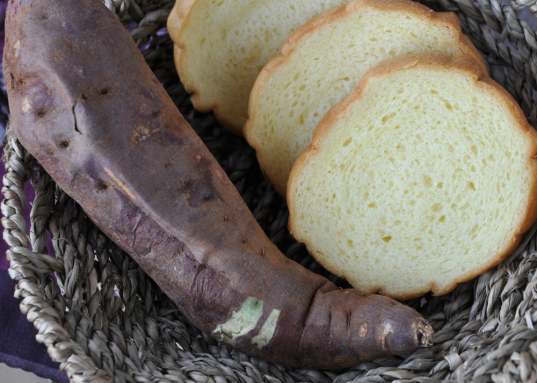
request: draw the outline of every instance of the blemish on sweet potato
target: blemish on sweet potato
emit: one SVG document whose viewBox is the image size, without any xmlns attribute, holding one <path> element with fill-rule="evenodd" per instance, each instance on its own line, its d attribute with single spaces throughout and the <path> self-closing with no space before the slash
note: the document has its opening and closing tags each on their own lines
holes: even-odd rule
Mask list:
<svg viewBox="0 0 537 383">
<path fill-rule="evenodd" d="M 136 131 L 134 131 L 131 137 L 131 144 L 132 146 L 136 146 L 142 139 L 142 136 Z"/>
<path fill-rule="evenodd" d="M 252 338 L 252 343 L 256 344 L 259 349 L 267 345 L 271 340 L 273 336 L 276 329 L 278 319 L 282 310 L 272 309 L 271 313 L 263 325 L 257 336 Z"/>
<path fill-rule="evenodd" d="M 27 97 L 25 97 L 22 104 L 22 109 L 21 109 L 23 113 L 26 113 L 31 110 L 32 107 L 31 106 Z"/>
<path fill-rule="evenodd" d="M 174 153 L 175 154 L 170 155 L 164 165 L 164 168 L 169 168 L 175 162 L 177 158 L 181 153 L 181 151 L 179 150 Z"/>
<path fill-rule="evenodd" d="M 111 186 L 110 184 L 106 183 L 102 183 L 97 187 L 96 191 L 99 192 L 103 192 L 108 190 Z"/>
<path fill-rule="evenodd" d="M 263 313 L 263 301 L 250 296 L 246 300 L 238 311 L 233 311 L 230 319 L 226 322 L 218 325 L 211 334 L 216 339 L 235 346 L 235 344 L 238 338 L 247 334 L 255 328 Z"/>
<path fill-rule="evenodd" d="M 78 126 L 77 118 L 75 110 L 77 103 L 78 100 L 76 98 L 75 100 L 72 107 L 72 112 L 74 120 L 74 128 L 77 133 L 82 134 L 79 129 Z"/>
<path fill-rule="evenodd" d="M 107 87 L 103 88 L 102 88 L 98 90 L 98 93 L 103 96 L 107 95 L 110 91 L 111 90 Z"/>
<path fill-rule="evenodd" d="M 68 140 L 64 140 L 59 143 L 59 145 L 60 147 L 66 149 L 64 148 L 68 148 L 70 144 Z"/>
<path fill-rule="evenodd" d="M 131 144 L 134 148 L 135 147 L 141 142 L 146 140 L 150 138 L 150 136 L 162 130 L 162 128 L 158 128 L 153 130 L 143 125 L 137 125 L 131 137 Z"/>
<path fill-rule="evenodd" d="M 390 348 L 388 343 L 390 335 L 394 332 L 389 322 L 384 324 L 380 326 L 382 326 L 380 332 L 379 332 L 377 341 L 380 346 L 382 350 L 386 350 Z"/>
<path fill-rule="evenodd" d="M 147 137 L 152 133 L 150 129 L 142 125 L 138 125 L 137 127 L 136 125 L 136 129 L 142 136 Z"/>
<path fill-rule="evenodd" d="M 137 200 L 133 192 L 107 167 L 102 168 L 112 179 L 125 193 L 130 198 L 133 200 Z"/>
<path fill-rule="evenodd" d="M 71 50 L 75 48 L 75 45 L 72 40 L 68 39 L 67 41 L 66 39 L 63 45 L 66 50 Z"/>
<path fill-rule="evenodd" d="M 368 322 L 366 321 L 365 323 L 364 321 L 360 327 L 359 331 L 359 335 L 361 338 L 365 338 L 368 332 Z"/>
<path fill-rule="evenodd" d="M 150 247 L 144 249 L 140 248 L 138 250 L 141 256 L 144 257 L 145 257 L 152 253 L 152 246 L 148 246 Z"/>
</svg>

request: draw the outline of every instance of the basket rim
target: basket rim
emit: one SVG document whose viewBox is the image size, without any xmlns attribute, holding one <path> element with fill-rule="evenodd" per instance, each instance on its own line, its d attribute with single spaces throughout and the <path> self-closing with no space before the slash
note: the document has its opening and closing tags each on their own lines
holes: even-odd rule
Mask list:
<svg viewBox="0 0 537 383">
<path fill-rule="evenodd" d="M 434 314 L 428 319 L 436 323 L 445 323 L 437 334 L 441 346 L 447 345 L 443 358 L 427 369 L 429 378 L 419 374 L 424 363 L 433 359 L 430 350 L 420 350 L 408 356 L 397 366 L 389 366 L 389 359 L 386 366 L 375 366 L 373 362 L 364 363 L 339 375 L 333 371 L 317 376 L 313 370 L 288 370 L 289 376 L 299 380 L 311 374 L 311 380 L 325 380 L 344 381 L 357 378 L 359 382 L 378 377 L 384 381 L 394 378 L 411 381 L 436 381 L 435 374 L 447 371 L 450 379 L 463 379 L 491 371 L 488 378 L 503 379 L 510 371 L 494 370 L 500 360 L 506 357 L 510 368 L 519 371 L 519 378 L 537 376 L 537 336 L 532 324 L 537 321 L 537 310 L 532 310 L 534 288 L 537 292 L 537 273 L 532 265 L 537 263 L 536 222 L 515 251 L 498 266 L 474 280 L 459 286 L 450 296 L 450 305 L 445 307 L 444 318 L 436 318 Z M 65 273 L 65 266 L 56 258 L 30 249 L 42 247 L 43 238 L 35 233 L 27 233 L 24 211 L 26 204 L 25 183 L 32 179 L 37 187 L 35 203 L 49 193 L 50 187 L 44 175 L 33 179 L 32 173 L 39 167 L 9 129 L 6 139 L 4 160 L 7 172 L 4 181 L 2 209 L 5 241 L 9 244 L 10 276 L 18 281 L 15 296 L 22 299 L 21 310 L 38 330 L 38 341 L 44 343 L 52 359 L 61 363 L 60 369 L 66 372 L 73 382 L 112 382 L 114 378 L 109 372 L 97 366 L 86 350 L 70 336 L 57 309 L 52 305 L 41 287 L 51 272 Z M 537 102 L 533 101 L 537 77 L 527 61 L 537 60 L 537 38 L 528 23 L 518 18 L 523 11 L 536 6 L 537 0 L 527 3 L 515 2 L 511 5 L 501 5 L 495 1 L 480 3 L 461 1 L 455 4 L 445 0 L 438 1 L 446 9 L 456 10 L 467 30 L 472 31 L 471 39 L 479 46 L 486 46 L 496 57 L 488 61 L 494 65 L 490 73 L 501 79 L 500 67 L 506 66 L 503 76 L 506 88 L 516 95 L 530 121 L 537 122 Z M 105 4 L 121 17 L 135 1 L 119 0 L 106 0 Z M 461 345 L 478 341 L 474 337 L 488 333 L 503 336 L 495 339 L 488 338 L 480 339 L 480 348 L 474 350 L 470 347 L 460 353 Z M 216 379 L 219 375 L 197 373 L 195 368 L 188 377 Z M 469 333 L 459 340 L 456 347 L 449 335 L 454 332 L 459 335 Z M 32 228 L 42 220 L 35 211 L 32 217 Z M 154 376 L 157 381 L 174 381 L 172 376 Z M 511 310 L 515 310 L 514 318 L 508 323 L 502 323 L 508 316 Z M 477 298 L 470 308 L 465 301 L 475 294 Z M 258 371 L 262 379 L 270 380 L 279 379 L 274 376 L 264 375 Z M 135 30 L 136 36 L 143 36 L 143 26 Z M 254 378 L 238 374 L 236 379 L 248 380 Z M 486 318 L 477 328 L 478 315 Z M 478 31 L 482 33 L 485 42 L 477 40 Z M 478 359 L 486 361 L 478 365 L 469 363 Z M 190 353 L 192 361 L 200 356 Z M 140 26 L 149 13 L 139 20 Z M 502 28 L 494 28 L 495 24 L 501 23 Z M 443 305 L 449 300 L 439 300 Z M 139 12 L 145 13 L 138 4 Z M 194 343 L 200 339 L 189 339 Z"/>
</svg>

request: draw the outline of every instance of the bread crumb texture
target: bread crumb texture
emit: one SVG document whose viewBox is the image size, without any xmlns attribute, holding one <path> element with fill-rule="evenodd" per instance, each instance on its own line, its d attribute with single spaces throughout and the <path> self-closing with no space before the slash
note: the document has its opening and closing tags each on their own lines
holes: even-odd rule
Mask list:
<svg viewBox="0 0 537 383">
<path fill-rule="evenodd" d="M 498 263 L 512 251 L 535 215 L 532 195 L 535 191 L 536 167 L 534 157 L 537 144 L 535 132 L 514 108 L 515 104 L 488 79 L 486 83 L 477 80 L 475 75 L 441 65 L 425 67 L 419 65 L 370 77 L 358 97 L 358 92 L 327 121 L 314 138 L 314 147 L 308 148 L 298 161 L 292 175 L 288 197 L 291 217 L 290 229 L 299 240 L 304 242 L 320 263 L 338 275 L 347 278 L 354 287 L 369 292 L 380 292 L 392 297 L 404 299 L 421 295 L 431 290 L 437 294 L 447 293 L 458 283 L 469 279 Z"/>
<path fill-rule="evenodd" d="M 178 35 L 172 35 L 173 41 L 181 47 L 178 70 L 181 78 L 189 91 L 197 93 L 194 98 L 196 108 L 207 110 L 216 109 L 215 114 L 222 123 L 236 133 L 241 133 L 248 116 L 248 100 L 255 80 L 264 65 L 274 56 L 278 54 L 284 41 L 297 29 L 313 17 L 333 7 L 347 3 L 347 0 L 196 0 L 191 8 L 183 28 Z"/>
<path fill-rule="evenodd" d="M 245 129 L 245 134 L 249 143 L 256 149 L 261 166 L 280 193 L 285 194 L 289 174 L 294 162 L 300 154 L 311 142 L 313 132 L 326 112 L 354 89 L 365 72 L 381 62 L 403 54 L 418 52 L 433 52 L 459 56 L 471 53 L 481 63 L 480 57 L 468 41 L 461 39 L 462 33 L 457 22 L 447 15 L 410 6 L 407 1 L 397 1 L 387 2 L 395 8 L 384 8 L 373 2 L 362 1 L 362 6 L 351 3 L 343 10 L 302 37 L 292 42 L 292 47 L 287 47 L 288 53 L 273 65 L 267 65 L 256 82 L 250 101 L 250 119 Z"/>
</svg>

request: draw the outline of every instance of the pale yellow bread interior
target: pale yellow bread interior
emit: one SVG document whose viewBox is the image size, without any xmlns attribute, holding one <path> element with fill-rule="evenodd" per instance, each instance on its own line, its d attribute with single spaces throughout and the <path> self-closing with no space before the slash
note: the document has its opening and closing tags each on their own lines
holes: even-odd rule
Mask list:
<svg viewBox="0 0 537 383">
<path fill-rule="evenodd" d="M 175 44 L 174 58 L 181 80 L 188 91 L 193 93 L 193 104 L 198 110 L 207 111 L 214 110 L 215 116 L 225 127 L 238 134 L 242 134 L 242 129 L 247 119 L 249 95 L 256 78 L 263 67 L 272 57 L 278 54 L 284 41 L 297 29 L 313 17 L 335 6 L 346 4 L 347 0 L 178 0 L 168 19 L 169 33 Z"/>
<path fill-rule="evenodd" d="M 450 13 L 436 13 L 424 6 L 408 0 L 355 0 L 346 5 L 329 11 L 315 18 L 294 33 L 283 46 L 281 55 L 271 60 L 259 75 L 250 98 L 249 117 L 244 133 L 247 140 L 255 149 L 262 168 L 279 193 L 285 194 L 288 177 L 294 162 L 304 148 L 310 144 L 313 131 L 326 112 L 354 89 L 365 72 L 380 62 L 402 54 L 417 52 L 434 52 L 471 57 L 486 71 L 484 62 L 471 42 L 462 34 L 457 16 Z"/>
<path fill-rule="evenodd" d="M 299 157 L 291 173 L 287 198 L 290 211 L 290 230 L 297 240 L 304 243 L 317 260 L 329 270 L 346 279 L 356 288 L 371 293 L 378 291 L 393 298 L 406 299 L 419 296 L 429 291 L 439 295 L 449 292 L 460 282 L 469 280 L 497 264 L 513 251 L 524 233 L 536 219 L 537 134 L 526 120 L 520 108 L 507 92 L 487 76 L 471 60 L 440 55 L 414 54 L 393 59 L 374 68 L 362 77 L 359 87 L 325 116 L 314 133 L 313 142 Z"/>
</svg>

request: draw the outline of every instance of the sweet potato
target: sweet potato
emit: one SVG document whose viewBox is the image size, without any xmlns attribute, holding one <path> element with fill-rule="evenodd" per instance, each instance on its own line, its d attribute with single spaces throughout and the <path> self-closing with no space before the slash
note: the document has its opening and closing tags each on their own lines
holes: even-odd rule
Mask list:
<svg viewBox="0 0 537 383">
<path fill-rule="evenodd" d="M 345 367 L 386 355 L 409 352 L 421 345 L 431 345 L 434 334 L 427 322 L 415 311 L 388 298 L 352 290 L 341 290 L 324 278 L 309 271 L 283 256 L 265 235 L 221 168 L 185 120 L 148 67 L 132 39 L 113 15 L 97 0 L 12 0 L 8 8 L 6 49 L 4 59 L 12 124 L 20 141 L 38 160 L 59 185 L 80 204 L 91 219 L 112 239 L 131 255 L 194 324 L 202 330 L 250 355 L 283 365 L 322 368 Z"/>
</svg>

